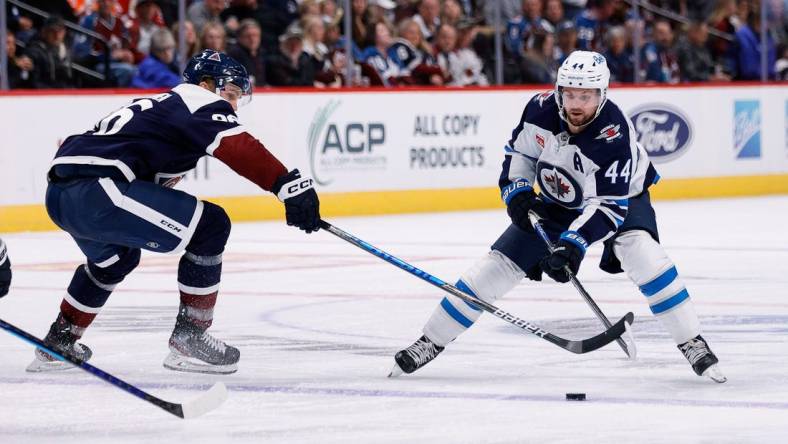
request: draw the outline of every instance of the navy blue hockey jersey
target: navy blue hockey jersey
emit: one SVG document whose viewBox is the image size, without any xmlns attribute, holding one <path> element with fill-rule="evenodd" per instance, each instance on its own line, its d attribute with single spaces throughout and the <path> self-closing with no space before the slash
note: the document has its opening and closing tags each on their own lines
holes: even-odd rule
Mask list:
<svg viewBox="0 0 788 444">
<path fill-rule="evenodd" d="M 628 198 L 640 194 L 657 180 L 658 176 L 645 150 L 638 142 L 632 123 L 611 100 L 607 100 L 598 116 L 578 134 L 571 134 L 558 113 L 558 106 L 552 91 L 532 97 L 528 103 L 505 149 L 506 155 L 499 184 L 502 190 L 514 182 L 525 181 L 529 184 L 538 183 L 543 199 L 578 214 L 568 229 L 577 232 L 590 244 L 608 238 L 621 226 L 627 214 Z"/>
<path fill-rule="evenodd" d="M 205 155 L 213 155 L 229 165 L 233 169 L 269 191 L 277 176 L 286 173 L 285 167 L 256 140 L 239 121 L 230 103 L 214 93 L 192 84 L 181 84 L 170 91 L 156 96 L 138 99 L 106 116 L 87 132 L 67 138 L 57 152 L 52 164 L 59 172 L 109 171 L 115 177 L 131 181 L 136 179 L 171 186 L 187 172 L 195 167 L 198 160 Z"/>
</svg>

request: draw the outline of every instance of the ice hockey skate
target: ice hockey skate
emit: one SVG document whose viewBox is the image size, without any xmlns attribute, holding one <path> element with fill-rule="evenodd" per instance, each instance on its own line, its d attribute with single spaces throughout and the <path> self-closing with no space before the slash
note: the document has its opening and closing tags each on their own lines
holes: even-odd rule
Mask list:
<svg viewBox="0 0 788 444">
<path fill-rule="evenodd" d="M 421 336 L 416 342 L 409 347 L 398 352 L 395 356 L 395 365 L 390 372 L 389 377 L 396 377 L 405 373 L 410 374 L 422 367 L 431 361 L 444 350 L 444 347 L 439 346 L 434 343 L 425 336 Z"/>
<path fill-rule="evenodd" d="M 708 377 L 718 383 L 723 383 L 728 380 L 722 373 L 717 365 L 719 360 L 710 349 L 708 345 L 702 336 L 699 335 L 694 338 L 684 343 L 677 346 L 691 364 L 693 369 L 697 375 Z"/>
<path fill-rule="evenodd" d="M 84 361 L 88 361 L 92 355 L 91 349 L 85 345 L 77 342 L 79 338 L 72 330 L 73 327 L 61 314 L 51 326 L 49 331 L 43 341 L 55 351 L 60 352 L 68 351 L 70 355 Z M 26 367 L 26 371 L 31 372 L 44 372 L 64 370 L 73 368 L 72 364 L 62 360 L 41 349 L 37 348 L 35 351 L 35 359 Z"/>
<path fill-rule="evenodd" d="M 210 335 L 207 331 L 189 322 L 180 314 L 169 341 L 170 352 L 163 364 L 165 368 L 177 371 L 218 374 L 230 374 L 236 372 L 240 354 L 239 350 Z"/>
</svg>

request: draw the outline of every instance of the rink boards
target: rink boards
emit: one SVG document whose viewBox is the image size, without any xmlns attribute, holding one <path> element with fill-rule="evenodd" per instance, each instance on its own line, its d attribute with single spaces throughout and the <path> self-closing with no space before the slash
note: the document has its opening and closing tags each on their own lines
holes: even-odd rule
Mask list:
<svg viewBox="0 0 788 444">
<path fill-rule="evenodd" d="M 496 187 L 505 146 L 526 102 L 541 89 L 499 88 L 494 89 L 369 91 L 357 90 L 346 92 L 305 90 L 256 92 L 252 103 L 238 112 L 242 122 L 291 169 L 297 167 L 316 178 L 324 216 L 359 215 L 480 209 L 501 206 Z M 788 193 L 788 86 L 782 84 L 768 85 L 720 86 L 613 88 L 608 95 L 633 121 L 639 140 L 649 152 L 663 178 L 652 194 L 660 199 L 697 198 Z M 4 139 L 0 157 L 0 232 L 54 229 L 41 204 L 46 186 L 46 171 L 58 145 L 67 135 L 83 132 L 108 113 L 143 93 L 125 90 L 109 95 L 103 92 L 0 95 Z M 206 158 L 178 187 L 224 206 L 236 221 L 282 218 L 281 204 L 215 160 Z"/>
</svg>

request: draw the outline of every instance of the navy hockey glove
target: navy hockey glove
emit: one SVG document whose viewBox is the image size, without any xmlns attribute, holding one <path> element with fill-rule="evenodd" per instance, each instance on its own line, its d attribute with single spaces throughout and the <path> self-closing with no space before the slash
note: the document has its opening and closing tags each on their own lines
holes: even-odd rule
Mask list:
<svg viewBox="0 0 788 444">
<path fill-rule="evenodd" d="M 319 200 L 313 186 L 314 180 L 308 177 L 302 177 L 298 169 L 294 169 L 288 173 L 278 178 L 275 182 L 272 190 L 277 196 L 280 201 L 284 202 L 287 224 L 291 226 L 295 226 L 307 233 L 319 230 L 320 215 L 319 212 Z"/>
<path fill-rule="evenodd" d="M 0 297 L 4 296 L 8 293 L 11 281 L 12 276 L 10 259 L 7 255 L 6 248 L 1 239 L 0 241 Z"/>
<path fill-rule="evenodd" d="M 577 232 L 571 231 L 566 231 L 561 236 L 554 251 L 541 260 L 540 266 L 544 272 L 554 280 L 560 283 L 567 283 L 570 279 L 563 267 L 567 266 L 574 276 L 577 274 L 580 264 L 583 259 L 588 243 Z"/>
<path fill-rule="evenodd" d="M 502 189 L 502 198 L 507 207 L 507 212 L 513 223 L 521 229 L 528 232 L 535 232 L 528 218 L 528 213 L 532 210 L 544 218 L 546 214 L 543 201 L 537 196 L 528 182 L 524 180 L 518 180 Z"/>
</svg>

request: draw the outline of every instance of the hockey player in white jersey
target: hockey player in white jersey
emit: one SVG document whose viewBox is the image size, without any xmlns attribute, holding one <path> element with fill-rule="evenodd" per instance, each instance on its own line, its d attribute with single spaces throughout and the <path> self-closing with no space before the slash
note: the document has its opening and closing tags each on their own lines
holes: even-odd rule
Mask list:
<svg viewBox="0 0 788 444">
<path fill-rule="evenodd" d="M 588 246 L 603 241 L 604 247 L 600 268 L 611 273 L 624 272 L 643 294 L 652 312 L 671 336 L 696 373 L 720 382 L 727 381 L 717 366 L 718 360 L 701 334 L 701 327 L 688 292 L 673 263 L 660 244 L 656 221 L 648 189 L 660 179 L 645 150 L 639 145 L 631 122 L 613 102 L 606 97 L 610 74 L 604 57 L 595 52 L 574 51 L 559 68 L 554 91 L 537 95 L 529 101 L 507 145 L 499 184 L 512 224 L 492 246 L 491 251 L 464 273 L 456 284 L 457 288 L 492 304 L 525 278 L 540 282 L 543 272 L 559 283 L 569 282 L 564 266 L 576 274 Z M 446 346 L 475 322 L 482 313 L 480 309 L 453 296 L 448 296 L 442 300 L 423 329 L 423 336 L 412 345 L 396 354 L 392 376 L 415 371 L 436 357 Z M 528 215 L 531 210 L 543 217 L 546 231 L 558 247 L 551 254 L 531 226 Z M 537 196 L 533 187 L 537 182 L 541 193 Z"/>
</svg>

